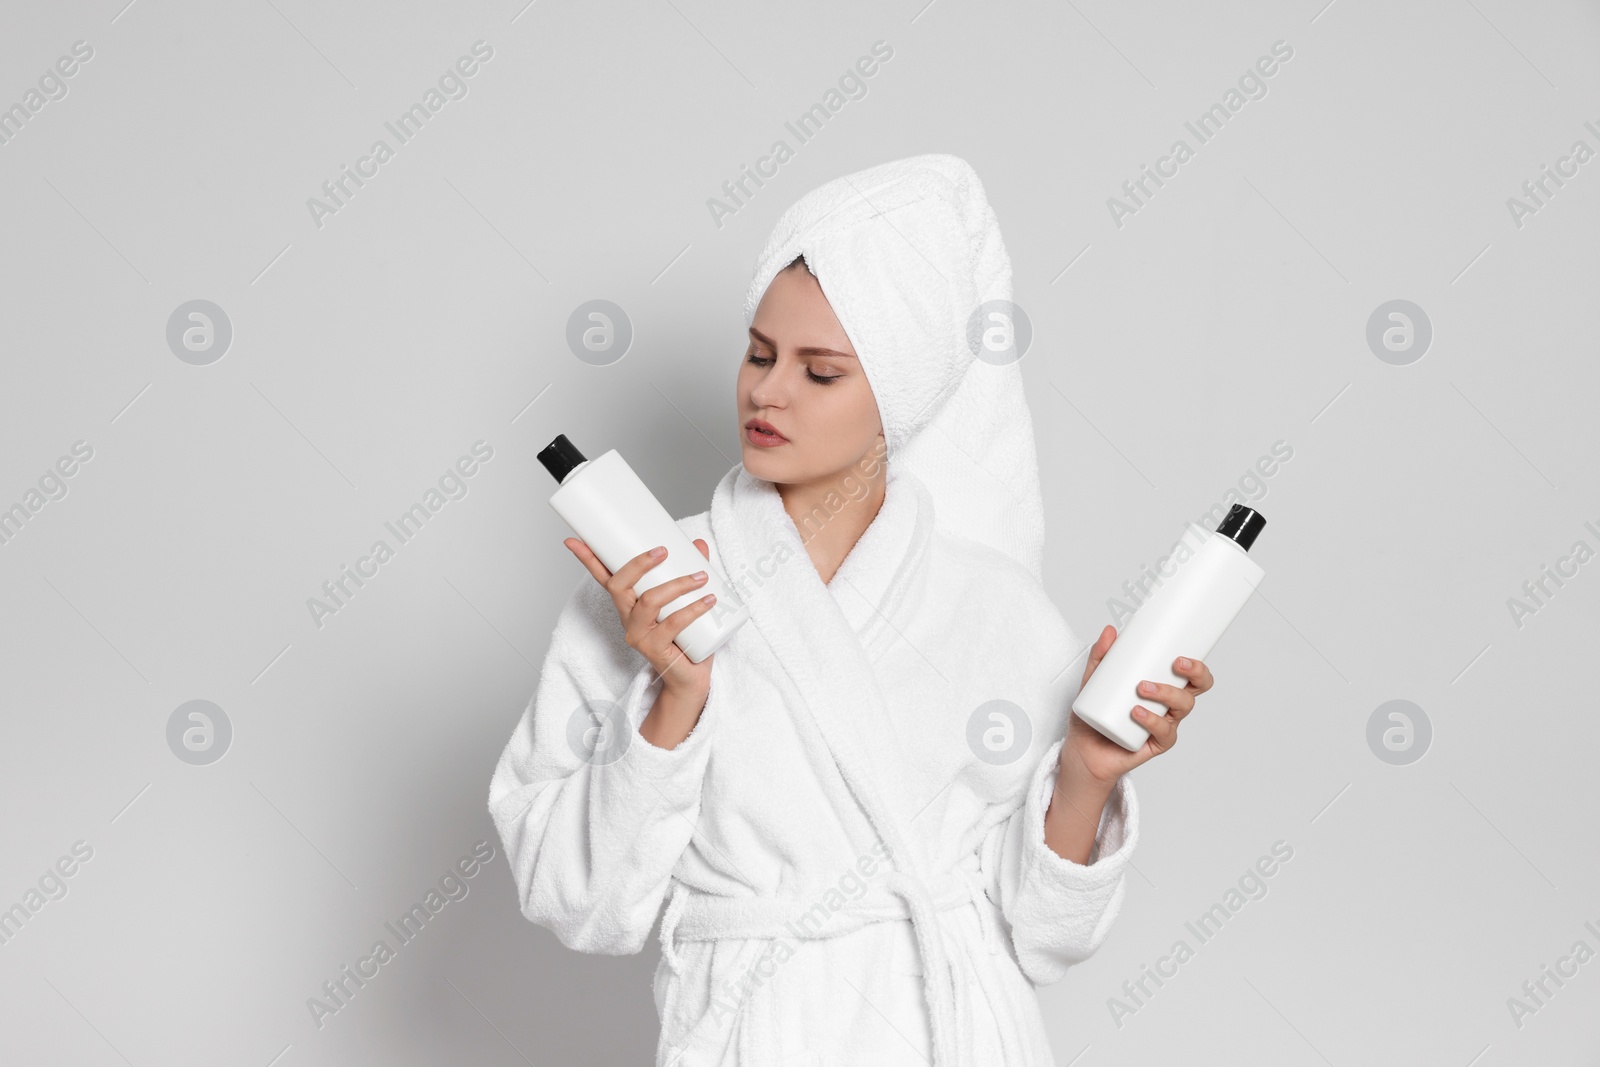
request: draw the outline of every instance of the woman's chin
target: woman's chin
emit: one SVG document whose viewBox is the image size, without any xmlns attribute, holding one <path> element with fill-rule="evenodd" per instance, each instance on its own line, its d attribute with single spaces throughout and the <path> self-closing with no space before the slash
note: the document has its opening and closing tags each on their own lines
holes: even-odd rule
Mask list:
<svg viewBox="0 0 1600 1067">
<path fill-rule="evenodd" d="M 785 481 L 784 473 L 789 465 L 778 457 L 772 454 L 774 450 L 743 442 L 742 447 L 742 465 L 752 475 L 765 481 L 780 482 Z"/>
</svg>

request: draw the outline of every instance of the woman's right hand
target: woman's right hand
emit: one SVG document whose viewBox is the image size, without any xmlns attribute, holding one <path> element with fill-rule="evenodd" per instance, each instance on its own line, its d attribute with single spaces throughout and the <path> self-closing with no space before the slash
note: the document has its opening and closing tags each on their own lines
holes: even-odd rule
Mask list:
<svg viewBox="0 0 1600 1067">
<path fill-rule="evenodd" d="M 653 550 L 637 555 L 612 574 L 584 542 L 572 536 L 563 542 L 611 596 L 624 628 L 626 643 L 642 655 L 663 681 L 665 695 L 670 694 L 677 701 L 699 707 L 708 696 L 713 655 L 696 665 L 673 643 L 684 628 L 715 606 L 701 598 L 657 621 L 662 606 L 706 584 L 707 579 L 686 575 L 667 581 L 638 595 L 633 588 L 643 575 L 667 557 L 664 548 L 660 557 L 652 555 Z M 705 541 L 697 539 L 693 543 L 707 560 L 710 551 Z"/>
</svg>

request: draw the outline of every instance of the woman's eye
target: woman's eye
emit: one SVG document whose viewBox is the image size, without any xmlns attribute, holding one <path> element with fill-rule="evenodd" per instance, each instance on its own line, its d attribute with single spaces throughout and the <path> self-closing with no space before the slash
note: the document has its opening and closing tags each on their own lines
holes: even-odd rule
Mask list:
<svg viewBox="0 0 1600 1067">
<path fill-rule="evenodd" d="M 762 357 L 753 352 L 746 354 L 746 362 L 761 367 L 766 367 L 776 361 L 773 357 Z M 807 368 L 807 375 L 813 382 L 826 385 L 832 383 L 845 375 L 821 376 Z"/>
</svg>

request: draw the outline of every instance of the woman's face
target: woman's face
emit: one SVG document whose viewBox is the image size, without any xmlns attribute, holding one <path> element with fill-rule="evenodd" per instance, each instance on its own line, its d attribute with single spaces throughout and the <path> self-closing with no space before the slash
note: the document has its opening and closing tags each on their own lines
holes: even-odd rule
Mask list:
<svg viewBox="0 0 1600 1067">
<path fill-rule="evenodd" d="M 778 484 L 801 484 L 826 479 L 858 464 L 878 442 L 882 429 L 877 404 L 857 355 L 815 278 L 803 264 L 779 272 L 764 293 L 755 314 L 736 384 L 743 464 L 752 476 Z M 751 420 L 763 422 L 782 436 L 776 439 L 751 433 Z"/>
</svg>

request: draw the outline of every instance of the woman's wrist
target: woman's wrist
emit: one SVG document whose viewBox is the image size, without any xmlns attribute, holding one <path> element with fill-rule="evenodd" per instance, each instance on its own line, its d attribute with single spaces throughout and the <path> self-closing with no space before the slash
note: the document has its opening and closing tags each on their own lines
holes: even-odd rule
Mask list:
<svg viewBox="0 0 1600 1067">
<path fill-rule="evenodd" d="M 684 693 L 664 688 L 640 724 L 639 733 L 649 743 L 659 748 L 674 749 L 693 732 L 705 705 L 709 693 Z"/>
<path fill-rule="evenodd" d="M 1116 788 L 1116 782 L 1106 783 L 1079 768 L 1073 769 L 1070 763 L 1059 762 L 1050 802 L 1044 817 L 1045 844 L 1058 855 L 1080 865 L 1086 865 L 1099 831 L 1099 826 L 1104 810 Z"/>
<path fill-rule="evenodd" d="M 1116 772 L 1109 777 L 1096 773 L 1085 760 L 1081 746 L 1082 742 L 1070 730 L 1058 754 L 1056 781 L 1058 789 L 1066 788 L 1087 793 L 1097 791 L 1108 795 L 1115 789 L 1121 774 Z M 1086 731 L 1093 729 L 1083 724 L 1082 729 Z"/>
<path fill-rule="evenodd" d="M 1084 772 L 1067 773 L 1058 767 L 1052 797 L 1066 800 L 1077 805 L 1093 805 L 1096 816 L 1116 791 L 1117 782 L 1105 782 Z"/>
</svg>

